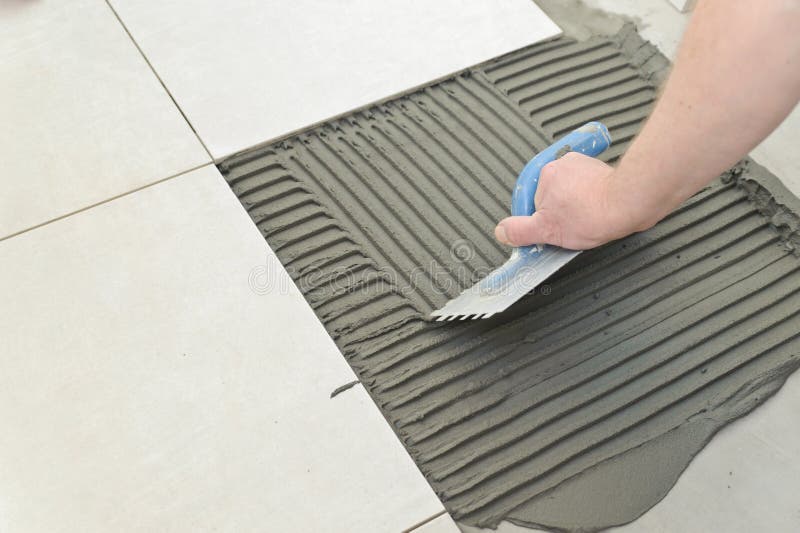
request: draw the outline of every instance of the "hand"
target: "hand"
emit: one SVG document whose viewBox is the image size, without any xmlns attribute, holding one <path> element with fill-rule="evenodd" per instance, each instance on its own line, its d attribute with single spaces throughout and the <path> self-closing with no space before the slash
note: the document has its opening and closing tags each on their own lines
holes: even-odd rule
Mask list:
<svg viewBox="0 0 800 533">
<path fill-rule="evenodd" d="M 645 228 L 633 213 L 635 206 L 618 205 L 622 203 L 611 195 L 614 168 L 599 160 L 573 151 L 543 167 L 534 201 L 536 212 L 531 216 L 512 216 L 501 221 L 495 229 L 495 236 L 502 243 L 515 246 L 534 244 L 551 244 L 565 248 L 579 250 L 592 248 Z"/>
</svg>

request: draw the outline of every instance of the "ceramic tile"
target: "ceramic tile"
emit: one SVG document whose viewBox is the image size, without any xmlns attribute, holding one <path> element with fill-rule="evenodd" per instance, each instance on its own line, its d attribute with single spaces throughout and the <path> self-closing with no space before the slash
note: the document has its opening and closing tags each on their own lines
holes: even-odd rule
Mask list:
<svg viewBox="0 0 800 533">
<path fill-rule="evenodd" d="M 0 291 L 9 305 L 0 306 L 0 413 L 1 531 L 330 531 L 399 531 L 444 509 L 360 384 L 331 398 L 331 391 L 355 378 L 352 371 L 215 168 L 208 166 L 0 242 Z"/>
<path fill-rule="evenodd" d="M 108 6 L 103 2 L 78 0 L 71 2 L 45 1 L 29 2 L 17 1 L 0 3 L 0 108 L 0 158 L 3 162 L 2 195 L 0 202 L 0 238 L 10 235 L 200 165 L 210 158 Z"/>
<path fill-rule="evenodd" d="M 797 140 L 800 136 L 800 106 L 796 106 L 792 113 L 786 118 L 780 126 L 751 152 L 752 158 L 779 176 L 781 180 L 796 196 L 800 196 L 800 150 L 797 150 Z"/>
<path fill-rule="evenodd" d="M 293 2 L 234 0 L 228 2 L 175 0 L 152 2 L 137 0 L 112 0 L 114 7 L 216 159 L 285 134 L 559 33 L 558 27 L 530 0 L 506 0 L 498 3 L 479 0 L 403 0 L 328 2 L 320 0 L 298 0 Z"/>
<path fill-rule="evenodd" d="M 445 513 L 422 525 L 416 528 L 413 528 L 410 533 L 460 533 L 460 530 L 449 514 Z"/>
</svg>

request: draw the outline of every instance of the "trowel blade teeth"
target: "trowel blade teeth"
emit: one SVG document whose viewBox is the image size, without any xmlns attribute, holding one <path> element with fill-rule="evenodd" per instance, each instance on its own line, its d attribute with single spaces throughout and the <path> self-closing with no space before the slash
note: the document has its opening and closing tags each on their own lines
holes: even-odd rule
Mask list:
<svg viewBox="0 0 800 533">
<path fill-rule="evenodd" d="M 459 295 L 431 314 L 441 320 L 451 321 L 455 319 L 466 320 L 485 319 L 505 310 L 536 287 L 581 252 L 548 246 L 536 256 L 522 257 L 515 255 L 504 264 L 472 287 L 465 290 Z M 506 281 L 506 286 L 490 292 L 486 291 L 482 292 L 481 284 L 488 280 L 496 280 L 503 276 L 511 278 L 511 282 Z"/>
</svg>

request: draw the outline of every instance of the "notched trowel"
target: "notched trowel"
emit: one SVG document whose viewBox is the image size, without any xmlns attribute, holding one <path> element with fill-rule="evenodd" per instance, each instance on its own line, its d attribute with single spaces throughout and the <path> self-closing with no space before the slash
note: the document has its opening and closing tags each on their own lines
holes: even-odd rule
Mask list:
<svg viewBox="0 0 800 533">
<path fill-rule="evenodd" d="M 431 314 L 439 320 L 475 319 L 486 318 L 506 309 L 523 296 L 528 293 L 581 252 L 548 245 L 532 245 L 515 248 L 506 263 L 496 269 L 483 279 Z M 537 188 L 541 169 L 548 163 L 565 154 L 573 151 L 595 157 L 607 149 L 612 142 L 606 126 L 599 122 L 590 122 L 568 134 L 538 154 L 528 162 L 519 175 L 512 196 L 512 216 L 529 216 L 535 212 L 534 199 Z"/>
</svg>

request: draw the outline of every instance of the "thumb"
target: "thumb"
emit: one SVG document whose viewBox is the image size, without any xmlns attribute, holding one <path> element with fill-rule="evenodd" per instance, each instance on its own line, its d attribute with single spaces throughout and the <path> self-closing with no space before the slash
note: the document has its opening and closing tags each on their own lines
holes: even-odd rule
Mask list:
<svg viewBox="0 0 800 533">
<path fill-rule="evenodd" d="M 501 221 L 495 229 L 495 237 L 502 243 L 514 246 L 521 246 L 535 244 L 549 244 L 561 246 L 561 238 L 559 232 L 546 213 L 537 212 L 530 216 L 512 216 Z"/>
</svg>

